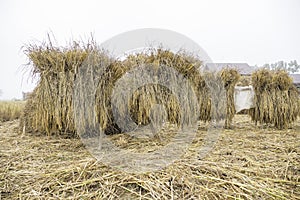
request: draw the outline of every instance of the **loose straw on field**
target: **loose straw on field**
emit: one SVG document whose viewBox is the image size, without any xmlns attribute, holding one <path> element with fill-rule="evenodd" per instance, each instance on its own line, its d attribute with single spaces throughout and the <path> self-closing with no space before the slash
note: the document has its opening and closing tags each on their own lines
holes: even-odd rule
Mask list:
<svg viewBox="0 0 300 200">
<path fill-rule="evenodd" d="M 169 166 L 159 171 L 140 174 L 129 174 L 110 167 L 93 159 L 78 139 L 53 136 L 33 135 L 29 134 L 21 135 L 17 133 L 18 122 L 7 122 L 0 125 L 0 143 L 1 149 L 0 164 L 0 199 L 94 199 L 216 199 L 297 199 L 300 193 L 299 154 L 298 146 L 300 125 L 299 120 L 293 130 L 281 131 L 270 129 L 259 130 L 249 123 L 249 119 L 242 114 L 233 120 L 237 129 L 224 131 L 214 149 L 207 157 L 201 160 L 197 160 L 197 148 L 202 145 L 202 138 L 205 133 L 205 127 L 200 127 L 197 135 L 197 139 L 182 158 Z M 143 143 L 136 144 L 129 139 L 127 145 L 143 145 Z M 142 149 L 147 150 L 148 146 Z"/>
</svg>

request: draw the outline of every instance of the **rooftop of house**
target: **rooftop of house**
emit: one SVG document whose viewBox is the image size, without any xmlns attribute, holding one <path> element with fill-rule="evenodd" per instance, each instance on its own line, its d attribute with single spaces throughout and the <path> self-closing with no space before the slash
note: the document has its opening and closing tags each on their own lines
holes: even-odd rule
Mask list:
<svg viewBox="0 0 300 200">
<path fill-rule="evenodd" d="M 300 85 L 300 74 L 290 74 L 290 75 L 293 79 L 294 84 Z"/>
<path fill-rule="evenodd" d="M 246 63 L 207 63 L 205 67 L 207 68 L 205 69 L 211 69 L 216 70 L 218 71 L 223 69 L 224 68 L 228 68 L 226 67 L 237 69 L 238 72 L 242 75 L 251 75 L 256 69 L 256 67 L 252 66 L 250 66 Z"/>
</svg>

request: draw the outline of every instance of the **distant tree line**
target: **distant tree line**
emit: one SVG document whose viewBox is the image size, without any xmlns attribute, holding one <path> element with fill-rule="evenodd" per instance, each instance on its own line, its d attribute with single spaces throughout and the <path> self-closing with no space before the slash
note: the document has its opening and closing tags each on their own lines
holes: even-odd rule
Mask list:
<svg viewBox="0 0 300 200">
<path fill-rule="evenodd" d="M 289 63 L 283 61 L 279 61 L 275 63 L 269 64 L 267 64 L 263 65 L 263 68 L 266 68 L 272 70 L 285 70 L 290 73 L 300 72 L 300 66 L 295 59 L 294 61 L 290 61 Z"/>
</svg>

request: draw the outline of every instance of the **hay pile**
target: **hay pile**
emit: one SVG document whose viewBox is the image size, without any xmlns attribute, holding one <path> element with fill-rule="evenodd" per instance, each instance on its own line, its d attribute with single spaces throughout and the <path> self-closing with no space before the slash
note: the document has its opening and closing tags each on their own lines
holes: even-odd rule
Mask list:
<svg viewBox="0 0 300 200">
<path fill-rule="evenodd" d="M 287 72 L 280 70 L 276 71 L 272 71 L 265 69 L 261 69 L 252 74 L 252 81 L 255 92 L 255 108 L 251 109 L 249 113 L 253 121 L 258 122 L 262 124 L 273 124 L 276 128 L 281 129 L 285 129 L 289 127 L 297 118 L 299 111 L 299 100 L 297 90 L 293 84 L 292 80 L 289 76 Z"/>
<path fill-rule="evenodd" d="M 189 81 L 190 86 L 196 95 L 199 110 L 189 107 L 187 112 L 199 115 L 200 120 L 206 122 L 216 119 L 226 119 L 225 127 L 229 127 L 234 114 L 234 106 L 233 97 L 234 87 L 239 77 L 238 73 L 234 70 L 226 69 L 216 75 L 210 72 L 200 73 L 202 62 L 198 59 L 184 52 L 174 53 L 168 50 L 154 49 L 137 54 L 130 55 L 124 60 L 119 60 L 110 57 L 108 53 L 98 48 L 94 41 L 80 45 L 74 41 L 70 46 L 65 48 L 53 46 L 51 42 L 40 45 L 30 45 L 26 48 L 25 52 L 31 62 L 33 76 L 39 76 L 39 83 L 28 101 L 21 122 L 21 128 L 25 126 L 26 130 L 52 134 L 76 133 L 76 124 L 83 128 L 92 126 L 96 123 L 108 134 L 120 133 L 122 130 L 115 121 L 112 109 L 113 104 L 122 105 L 117 114 L 124 115 L 125 106 L 129 108 L 131 117 L 136 124 L 148 125 L 151 107 L 156 104 L 161 104 L 165 106 L 168 121 L 177 124 L 187 115 L 181 116 L 182 108 L 178 101 L 168 88 L 155 84 L 146 85 L 137 89 L 133 94 L 129 101 L 125 101 L 121 93 L 112 103 L 112 95 L 117 81 L 141 65 L 150 65 L 158 76 L 163 73 L 161 65 L 172 68 Z M 228 104 L 220 103 L 224 100 L 218 92 L 212 96 L 211 91 L 221 91 L 223 85 L 227 93 L 224 97 Z M 73 113 L 75 105 L 84 106 L 80 109 L 86 112 Z M 162 77 L 168 80 L 178 80 L 177 76 L 169 75 Z M 93 97 L 89 103 L 86 95 L 81 93 L 89 89 L 88 94 Z M 88 103 L 93 105 L 91 110 L 85 109 Z M 124 84 L 124 91 L 131 86 Z M 179 94 L 182 96 L 187 95 L 188 100 L 190 94 Z M 89 76 L 81 77 L 84 73 Z M 120 104 L 121 100 L 126 103 Z"/>
</svg>

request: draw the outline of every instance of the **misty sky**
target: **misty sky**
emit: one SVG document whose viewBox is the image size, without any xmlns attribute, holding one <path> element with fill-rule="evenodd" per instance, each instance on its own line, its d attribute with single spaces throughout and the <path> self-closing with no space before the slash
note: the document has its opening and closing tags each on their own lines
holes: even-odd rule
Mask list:
<svg viewBox="0 0 300 200">
<path fill-rule="evenodd" d="M 246 62 L 250 65 L 262 65 L 266 63 L 273 63 L 280 60 L 288 61 L 296 59 L 300 63 L 300 0 L 250 0 L 246 1 L 234 0 L 181 1 L 157 0 L 118 1 L 114 0 L 96 1 L 73 1 L 53 0 L 49 1 L 35 0 L 24 1 L 8 0 L 1 0 L 0 5 L 0 53 L 1 57 L 0 88 L 3 92 L 1 99 L 21 98 L 21 92 L 33 90 L 34 85 L 26 73 L 24 74 L 24 66 L 28 61 L 21 48 L 28 43 L 36 43 L 45 40 L 48 32 L 53 32 L 59 45 L 63 45 L 72 39 L 88 38 L 92 32 L 98 44 L 117 34 L 134 29 L 143 28 L 158 28 L 169 29 L 184 34 L 198 43 L 207 53 L 214 62 Z"/>
</svg>

